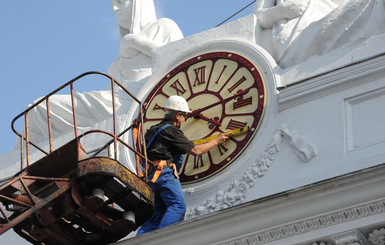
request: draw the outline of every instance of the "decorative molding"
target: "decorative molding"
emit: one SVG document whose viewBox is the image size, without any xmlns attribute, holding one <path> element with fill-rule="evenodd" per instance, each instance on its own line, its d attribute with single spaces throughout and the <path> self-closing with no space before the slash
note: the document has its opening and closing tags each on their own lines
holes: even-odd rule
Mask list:
<svg viewBox="0 0 385 245">
<path fill-rule="evenodd" d="M 252 244 L 273 244 L 310 245 L 323 242 L 328 245 L 336 245 L 332 237 L 355 229 L 358 237 L 363 241 L 363 245 L 373 244 L 366 238 L 376 229 L 385 228 L 385 191 L 383 187 L 385 183 L 385 163 L 378 166 L 372 167 L 355 172 L 346 174 L 274 195 L 250 201 L 234 207 L 174 224 L 157 231 L 133 238 L 119 244 L 139 245 L 144 244 L 154 245 L 161 244 L 184 244 L 188 245 L 203 244 L 231 244 L 235 245 Z"/>
<path fill-rule="evenodd" d="M 262 244 L 285 238 L 307 232 L 315 231 L 315 230 L 350 221 L 385 212 L 385 199 L 382 200 L 353 207 L 339 211 L 296 222 L 284 225 L 245 237 L 225 243 L 227 245 L 236 245 L 244 244 L 243 241 L 253 241 L 253 244 Z M 360 245 L 364 243 L 357 243 L 356 240 L 362 242 L 360 238 L 355 233 L 353 237 L 351 232 L 342 234 L 338 234 L 332 238 L 336 240 L 336 245 Z M 373 230 L 372 240 L 383 239 L 379 232 L 374 232 Z M 381 243 L 372 243 L 375 244 L 383 244 Z"/>
<path fill-rule="evenodd" d="M 226 189 L 218 191 L 214 197 L 210 197 L 204 201 L 199 206 L 187 209 L 185 218 L 188 219 L 194 218 L 202 215 L 228 208 L 243 203 L 243 200 L 247 197 L 247 193 L 255 184 L 258 179 L 263 177 L 275 159 L 275 155 L 279 152 L 279 147 L 282 143 L 284 137 L 287 137 L 295 152 L 303 161 L 308 162 L 317 155 L 313 146 L 305 141 L 302 137 L 300 137 L 296 131 L 289 130 L 283 123 L 275 133 L 271 142 L 265 149 L 264 153 L 258 157 L 256 161 L 236 180 L 229 184 Z M 186 192 L 190 192 L 188 188 Z"/>
<path fill-rule="evenodd" d="M 280 128 L 280 129 L 283 134 L 289 138 L 289 141 L 295 151 L 295 152 L 303 161 L 308 162 L 313 158 L 315 157 L 317 153 L 312 145 L 307 143 L 302 137 L 300 137 L 296 131 L 289 130 L 287 127 L 284 126 Z"/>
</svg>

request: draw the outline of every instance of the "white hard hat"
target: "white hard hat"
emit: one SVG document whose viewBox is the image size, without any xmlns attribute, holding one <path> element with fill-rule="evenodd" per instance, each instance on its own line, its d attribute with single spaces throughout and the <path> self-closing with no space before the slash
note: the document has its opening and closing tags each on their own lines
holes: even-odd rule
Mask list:
<svg viewBox="0 0 385 245">
<path fill-rule="evenodd" d="M 192 111 L 190 110 L 187 102 L 183 97 L 175 95 L 171 95 L 167 100 L 164 106 L 165 109 L 167 109 L 189 113 Z"/>
</svg>

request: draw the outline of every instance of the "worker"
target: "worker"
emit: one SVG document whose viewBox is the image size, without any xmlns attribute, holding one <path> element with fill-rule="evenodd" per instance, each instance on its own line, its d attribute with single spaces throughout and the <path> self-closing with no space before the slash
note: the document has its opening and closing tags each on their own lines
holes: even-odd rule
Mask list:
<svg viewBox="0 0 385 245">
<path fill-rule="evenodd" d="M 148 178 L 151 186 L 155 194 L 155 205 L 154 212 L 151 218 L 143 224 L 137 233 L 138 235 L 164 227 L 178 222 L 183 220 L 186 209 L 184 198 L 178 174 L 182 164 L 184 154 L 188 153 L 196 156 L 207 152 L 212 148 L 225 142 L 228 138 L 228 133 L 223 133 L 211 141 L 202 144 L 196 145 L 189 140 L 180 129 L 185 121 L 190 110 L 187 101 L 182 97 L 174 95 L 168 98 L 164 107 L 166 110 L 163 120 L 158 124 L 151 127 L 148 131 L 145 136 L 148 158 L 152 163 L 150 167 Z"/>
</svg>

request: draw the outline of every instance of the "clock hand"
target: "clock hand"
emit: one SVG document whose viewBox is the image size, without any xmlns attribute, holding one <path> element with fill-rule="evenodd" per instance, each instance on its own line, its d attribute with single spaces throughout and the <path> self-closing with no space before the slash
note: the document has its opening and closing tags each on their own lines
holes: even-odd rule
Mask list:
<svg viewBox="0 0 385 245">
<path fill-rule="evenodd" d="M 212 104 L 199 109 L 193 111 L 186 116 L 190 117 L 195 117 L 203 111 L 215 106 L 221 104 L 225 103 L 237 97 L 245 94 L 249 92 L 250 90 L 251 89 L 247 89 L 242 91 L 238 93 L 237 93 L 234 95 L 223 100 L 221 100 Z"/>
<path fill-rule="evenodd" d="M 196 119 L 201 119 L 209 122 L 217 126 L 221 126 L 221 123 L 218 121 L 208 118 L 205 116 L 199 113 L 200 114 L 198 114 L 195 116 L 193 117 Z"/>
</svg>

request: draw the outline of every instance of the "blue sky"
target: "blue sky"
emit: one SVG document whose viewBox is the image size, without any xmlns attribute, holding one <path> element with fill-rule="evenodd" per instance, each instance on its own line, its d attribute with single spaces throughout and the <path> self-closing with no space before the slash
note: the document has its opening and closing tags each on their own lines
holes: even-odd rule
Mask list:
<svg viewBox="0 0 385 245">
<path fill-rule="evenodd" d="M 51 0 L 43 0 L 33 1 L 25 0 L 23 1 L 0 1 L 0 71 L 1 87 L 0 106 L 1 110 L 0 125 L 0 154 L 10 152 L 16 142 L 16 138 L 10 127 L 12 119 L 20 113 L 36 99 L 49 93 L 78 75 L 93 70 L 107 72 L 108 68 L 119 53 L 119 35 L 117 22 L 109 0 L 67 0 L 63 1 Z M 185 37 L 213 28 L 239 10 L 249 4 L 253 0 L 197 0 L 191 1 L 169 0 L 155 0 L 155 4 L 158 18 L 167 17 L 174 20 L 179 26 Z M 15 245 L 28 243 L 11 230 L 0 236 L 0 244 L 11 244 Z M 253 5 L 232 19 L 233 20 L 252 13 Z"/>
</svg>

